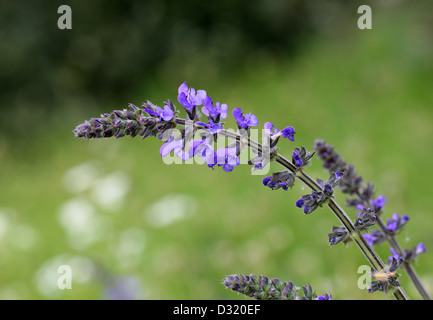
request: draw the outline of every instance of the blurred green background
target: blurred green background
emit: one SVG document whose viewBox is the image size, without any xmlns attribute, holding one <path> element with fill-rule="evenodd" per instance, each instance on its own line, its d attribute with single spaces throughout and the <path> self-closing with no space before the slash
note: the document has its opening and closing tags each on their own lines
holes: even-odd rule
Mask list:
<svg viewBox="0 0 433 320">
<path fill-rule="evenodd" d="M 91 2 L 67 1 L 17 1 L 0 3 L 0 270 L 0 299 L 95 299 L 118 298 L 157 299 L 245 299 L 229 291 L 220 284 L 226 274 L 260 274 L 291 281 L 300 286 L 309 282 L 319 295 L 330 291 L 335 299 L 387 299 L 382 293 L 368 295 L 357 287 L 357 268 L 367 262 L 355 246 L 328 247 L 327 234 L 338 221 L 326 208 L 305 217 L 293 204 L 306 190 L 299 183 L 290 191 L 272 191 L 261 184 L 262 176 L 251 176 L 249 166 L 239 166 L 231 174 L 197 165 L 165 165 L 159 155 L 160 140 L 122 138 L 93 141 L 75 140 L 71 130 L 87 119 L 148 100 L 158 105 L 168 98 L 177 103 L 177 87 L 184 81 L 234 108 L 239 107 L 258 116 L 260 126 L 270 120 L 279 128 L 291 124 L 297 131 L 295 143 L 281 142 L 281 152 L 289 156 L 294 145 L 312 148 L 315 138 L 322 138 L 334 146 L 365 180 L 374 182 L 377 193 L 388 197 L 384 219 L 395 212 L 412 217 L 399 239 L 402 246 L 410 248 L 423 241 L 428 251 L 416 262 L 416 269 L 429 291 L 433 293 L 431 188 L 433 119 L 433 26 L 431 1 L 295 1 L 144 1 L 96 0 Z M 57 7 L 64 3 L 72 6 L 72 30 L 57 29 Z M 357 7 L 369 3 L 373 12 L 373 30 L 359 30 Z M 72 290 L 58 290 L 58 266 L 69 265 L 72 269 Z M 328 178 L 317 159 L 307 173 L 314 177 Z M 412 299 L 420 298 L 404 273 L 400 282 Z M 390 254 L 387 243 L 376 248 L 385 261 Z M 343 206 L 346 197 L 338 192 L 337 199 Z M 356 211 L 346 210 L 353 217 Z"/>
</svg>

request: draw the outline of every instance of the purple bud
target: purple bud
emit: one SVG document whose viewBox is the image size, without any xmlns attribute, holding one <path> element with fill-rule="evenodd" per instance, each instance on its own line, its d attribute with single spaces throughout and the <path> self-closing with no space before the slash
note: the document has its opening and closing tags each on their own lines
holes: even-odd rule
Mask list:
<svg viewBox="0 0 433 320">
<path fill-rule="evenodd" d="M 296 201 L 296 207 L 301 208 L 304 206 L 305 202 L 303 199 L 300 199 Z"/>
<path fill-rule="evenodd" d="M 292 141 L 296 140 L 294 138 L 295 131 L 293 127 L 287 127 L 284 129 L 280 131 L 282 132 L 280 132 L 283 137 L 283 138 L 287 138 L 291 141 Z"/>
</svg>

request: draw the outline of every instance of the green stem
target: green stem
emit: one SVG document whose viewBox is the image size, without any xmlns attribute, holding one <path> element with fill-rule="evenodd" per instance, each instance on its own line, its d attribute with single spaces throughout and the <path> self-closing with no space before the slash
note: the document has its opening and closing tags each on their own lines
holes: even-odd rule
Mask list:
<svg viewBox="0 0 433 320">
<path fill-rule="evenodd" d="M 375 251 L 364 238 L 360 232 L 356 230 L 351 220 L 340 206 L 336 203 L 334 199 L 329 199 L 328 206 L 338 219 L 354 237 L 352 237 L 362 253 L 372 266 L 374 270 L 378 271 L 386 267 L 386 266 Z M 278 154 L 279 155 L 275 155 L 275 161 L 296 175 L 296 177 L 312 190 L 316 191 L 320 190 L 319 184 L 301 170 L 299 170 L 286 158 Z M 237 133 L 231 132 L 224 129 L 218 133 L 221 135 L 234 140 L 240 141 L 244 137 Z M 262 151 L 263 147 L 261 144 L 246 137 L 246 143 L 253 151 Z M 409 298 L 401 287 L 398 287 L 396 291 L 393 294 L 397 300 L 408 300 Z M 193 121 L 182 119 L 175 119 L 176 123 L 182 125 L 195 125 Z M 203 128 L 200 126 L 195 126 L 199 129 Z M 300 175 L 296 174 L 300 171 Z"/>
</svg>

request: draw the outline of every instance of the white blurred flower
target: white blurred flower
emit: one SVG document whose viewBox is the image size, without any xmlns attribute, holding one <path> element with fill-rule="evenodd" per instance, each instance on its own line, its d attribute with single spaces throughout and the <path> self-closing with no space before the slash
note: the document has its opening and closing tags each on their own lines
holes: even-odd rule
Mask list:
<svg viewBox="0 0 433 320">
<path fill-rule="evenodd" d="M 141 229 L 135 228 L 131 228 L 124 231 L 117 237 L 113 240 L 110 247 L 115 256 L 117 264 L 124 268 L 133 267 L 139 264 L 141 260 L 142 254 L 146 246 L 146 240 L 145 233 Z"/>
<path fill-rule="evenodd" d="M 79 198 L 74 198 L 67 201 L 60 207 L 58 214 L 58 218 L 61 225 L 66 231 L 70 245 L 76 249 L 82 249 L 103 237 L 107 232 L 109 225 L 109 221 L 107 217 L 95 213 L 95 209 L 87 200 Z"/>
<path fill-rule="evenodd" d="M 130 188 L 131 184 L 129 176 L 124 172 L 118 171 L 107 175 L 97 180 L 94 185 L 92 195 L 92 199 L 100 206 L 104 209 L 112 211 L 117 210 L 122 207 L 124 199 Z"/>
<path fill-rule="evenodd" d="M 73 167 L 66 171 L 63 177 L 63 184 L 66 190 L 72 193 L 78 193 L 90 188 L 95 182 L 100 174 L 99 163 L 96 161 L 89 161 Z"/>
<path fill-rule="evenodd" d="M 152 226 L 157 228 L 164 227 L 179 221 L 191 217 L 195 213 L 197 205 L 196 200 L 192 197 L 187 195 L 177 194 L 170 194 L 165 196 L 155 203 L 148 208 L 145 213 L 145 218 L 148 222 Z"/>
</svg>

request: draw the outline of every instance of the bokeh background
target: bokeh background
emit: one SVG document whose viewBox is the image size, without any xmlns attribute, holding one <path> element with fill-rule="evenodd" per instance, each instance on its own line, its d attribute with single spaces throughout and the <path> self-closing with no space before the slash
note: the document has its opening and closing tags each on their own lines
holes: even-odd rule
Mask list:
<svg viewBox="0 0 433 320">
<path fill-rule="evenodd" d="M 326 208 L 305 217 L 293 204 L 307 190 L 298 184 L 289 192 L 262 187 L 261 176 L 252 176 L 248 166 L 239 166 L 231 174 L 197 165 L 165 165 L 159 155 L 160 140 L 127 138 L 89 141 L 75 139 L 71 131 L 86 119 L 148 100 L 158 104 L 168 98 L 177 103 L 177 87 L 184 81 L 221 101 L 257 115 L 261 125 L 270 120 L 280 128 L 291 124 L 297 131 L 295 143 L 282 142 L 281 153 L 289 155 L 294 146 L 312 147 L 318 137 L 335 146 L 366 180 L 374 182 L 377 194 L 388 196 L 385 219 L 395 212 L 412 217 L 399 239 L 403 246 L 410 248 L 423 241 L 428 251 L 416 262 L 416 269 L 431 294 L 433 289 L 432 181 L 433 89 L 433 3 L 429 1 L 303 1 L 299 0 L 201 1 L 21 1 L 0 2 L 0 299 L 245 299 L 223 288 L 221 281 L 228 273 L 261 274 L 301 284 L 310 283 L 319 295 L 330 291 L 335 299 L 388 299 L 382 293 L 368 295 L 357 287 L 358 267 L 367 263 L 355 246 L 328 247 L 327 234 L 338 221 Z M 364 3 L 372 7 L 373 30 L 359 30 L 357 8 Z M 72 8 L 72 30 L 57 29 L 58 7 L 65 3 Z M 69 265 L 72 269 L 72 290 L 58 290 L 58 266 Z M 328 178 L 318 159 L 307 172 L 313 177 Z M 400 281 L 412 299 L 420 298 L 403 273 Z M 376 248 L 385 261 L 390 254 L 387 243 Z M 342 205 L 346 198 L 338 192 L 337 199 Z M 347 209 L 352 218 L 357 212 Z"/>
</svg>

